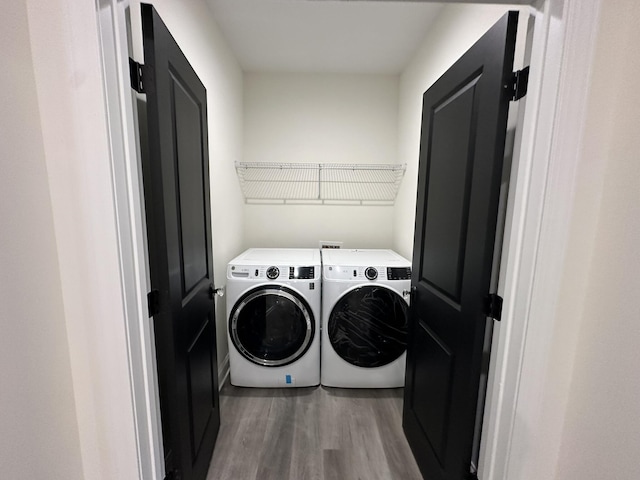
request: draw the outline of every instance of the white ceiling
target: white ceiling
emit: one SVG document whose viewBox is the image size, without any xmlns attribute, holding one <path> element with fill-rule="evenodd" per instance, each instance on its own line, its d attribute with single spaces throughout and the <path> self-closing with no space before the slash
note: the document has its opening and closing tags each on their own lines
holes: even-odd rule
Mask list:
<svg viewBox="0 0 640 480">
<path fill-rule="evenodd" d="M 247 72 L 309 72 L 399 74 L 409 62 L 443 6 L 437 3 L 385 1 L 228 0 L 207 0 L 215 18 L 243 70 Z"/>
</svg>

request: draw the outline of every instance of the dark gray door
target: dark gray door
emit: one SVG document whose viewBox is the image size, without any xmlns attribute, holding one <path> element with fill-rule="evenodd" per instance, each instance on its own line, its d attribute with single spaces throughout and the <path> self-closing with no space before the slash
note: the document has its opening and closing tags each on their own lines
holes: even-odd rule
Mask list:
<svg viewBox="0 0 640 480">
<path fill-rule="evenodd" d="M 495 25 L 442 76 L 424 95 L 412 277 L 412 295 L 403 422 L 405 432 L 424 477 L 430 480 L 458 480 L 469 478 L 481 369 L 487 365 L 483 347 L 487 318 L 484 312 L 484 298 L 489 294 L 509 101 L 518 12 L 510 12 Z"/>
<path fill-rule="evenodd" d="M 158 292 L 158 309 L 153 318 L 155 335 L 165 456 L 168 475 L 185 480 L 205 479 L 219 428 L 218 388 L 213 290 L 213 273 L 211 233 L 207 128 L 206 90 L 153 7 L 143 3 L 142 12 L 145 63 L 143 81 L 147 98 L 148 154 L 143 156 L 143 175 L 152 289 Z"/>
</svg>

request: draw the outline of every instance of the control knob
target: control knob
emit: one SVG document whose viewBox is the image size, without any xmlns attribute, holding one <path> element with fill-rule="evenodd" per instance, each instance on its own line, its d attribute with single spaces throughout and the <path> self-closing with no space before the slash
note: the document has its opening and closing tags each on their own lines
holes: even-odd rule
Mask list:
<svg viewBox="0 0 640 480">
<path fill-rule="evenodd" d="M 365 277 L 370 280 L 374 280 L 378 277 L 378 273 L 376 269 L 373 267 L 367 267 L 365 271 Z"/>
<path fill-rule="evenodd" d="M 279 270 L 276 266 L 272 266 L 267 268 L 266 273 L 267 278 L 271 280 L 277 279 L 279 276 Z"/>
</svg>

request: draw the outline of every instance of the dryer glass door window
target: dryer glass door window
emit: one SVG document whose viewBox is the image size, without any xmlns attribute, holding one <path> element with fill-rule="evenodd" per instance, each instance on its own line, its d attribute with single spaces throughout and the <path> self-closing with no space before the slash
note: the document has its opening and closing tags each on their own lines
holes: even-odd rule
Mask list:
<svg viewBox="0 0 640 480">
<path fill-rule="evenodd" d="M 310 309 L 306 301 L 294 291 L 282 286 L 269 286 L 250 291 L 238 301 L 231 314 L 229 327 L 232 340 L 237 350 L 247 359 L 259 365 L 275 367 L 289 364 L 300 358 L 309 349 L 315 333 L 315 323 Z"/>
<path fill-rule="evenodd" d="M 350 291 L 339 299 L 332 310 L 328 323 L 328 338 L 333 348 L 338 355 L 352 365 L 369 368 L 379 367 L 391 363 L 405 352 L 407 343 L 408 305 L 402 297 L 390 289 L 377 286 L 363 286 Z"/>
</svg>

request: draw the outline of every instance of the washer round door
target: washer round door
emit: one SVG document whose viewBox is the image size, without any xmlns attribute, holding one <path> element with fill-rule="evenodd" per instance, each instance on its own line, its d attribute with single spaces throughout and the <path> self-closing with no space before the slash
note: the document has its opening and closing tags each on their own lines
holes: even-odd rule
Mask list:
<svg viewBox="0 0 640 480">
<path fill-rule="evenodd" d="M 394 361 L 406 351 L 408 324 L 408 305 L 398 293 L 381 286 L 363 286 L 349 291 L 338 300 L 332 310 L 328 320 L 327 333 L 332 347 L 339 356 L 352 365 L 368 368 L 381 367 Z"/>
<path fill-rule="evenodd" d="M 251 290 L 240 298 L 232 310 L 229 321 L 230 336 L 235 347 L 245 358 L 258 365 L 272 367 L 283 366 L 294 362 L 305 354 L 312 342 L 315 334 L 315 321 L 308 303 L 295 291 L 284 286 L 270 285 Z"/>
</svg>

